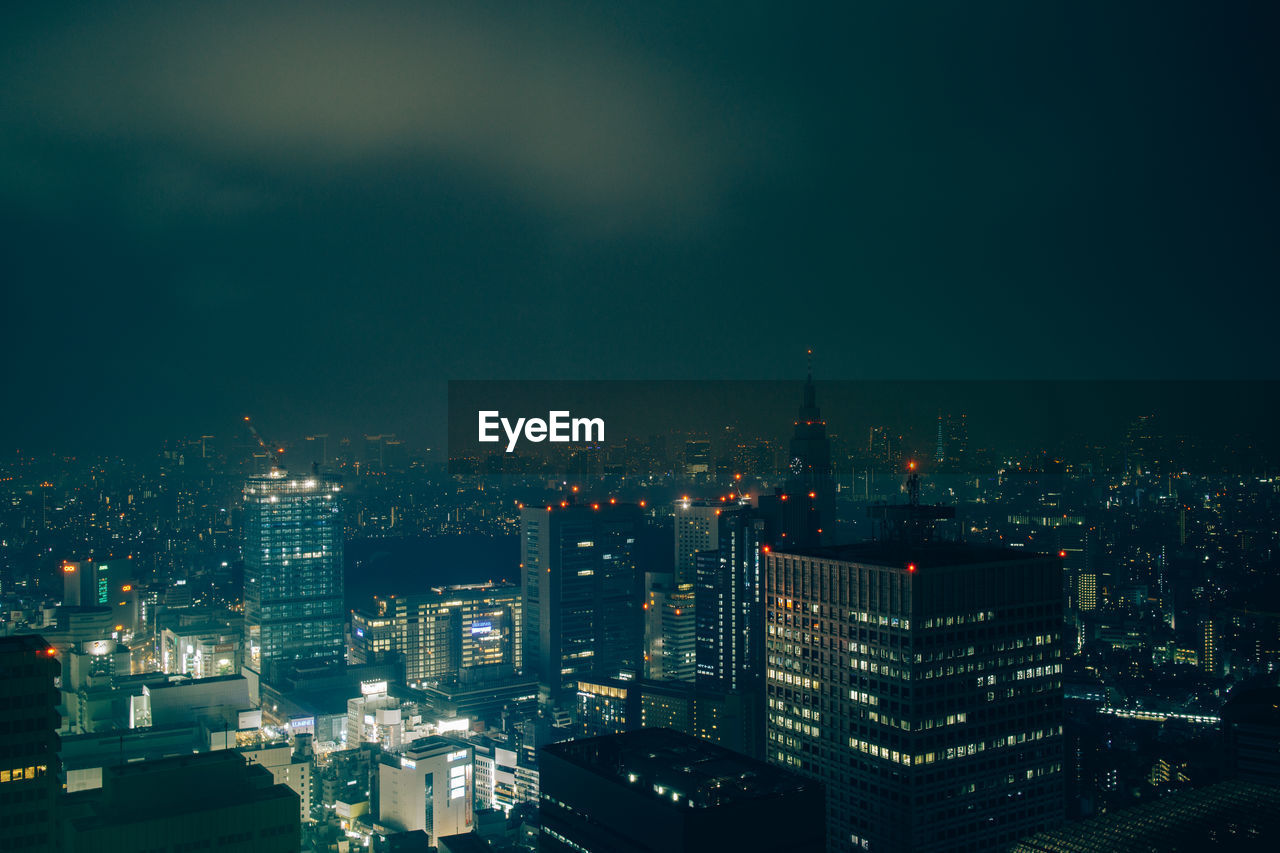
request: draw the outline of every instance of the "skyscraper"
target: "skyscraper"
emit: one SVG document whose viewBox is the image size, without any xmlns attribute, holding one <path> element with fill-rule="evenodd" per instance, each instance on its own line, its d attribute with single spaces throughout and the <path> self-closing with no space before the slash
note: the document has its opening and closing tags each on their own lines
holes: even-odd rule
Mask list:
<svg viewBox="0 0 1280 853">
<path fill-rule="evenodd" d="M 721 690 L 737 690 L 759 686 L 763 670 L 764 594 L 762 563 L 763 550 L 773 541 L 775 529 L 767 515 L 747 506 L 728 508 L 718 518 L 717 549 L 699 552 L 696 563 L 696 666 L 698 683 Z"/>
<path fill-rule="evenodd" d="M 961 471 L 968 459 L 968 423 L 966 414 L 944 414 L 939 412 L 937 419 L 937 433 L 935 455 L 935 464 L 941 469 L 954 472 Z"/>
<path fill-rule="evenodd" d="M 342 661 L 344 632 L 343 523 L 340 480 L 335 476 L 318 473 L 297 477 L 276 469 L 272 473 L 249 478 L 244 488 L 245 518 L 245 669 L 268 683 L 278 683 L 296 662 Z"/>
<path fill-rule="evenodd" d="M 1062 620 L 1061 569 L 1056 559 L 1008 550 L 903 540 L 765 554 L 768 759 L 824 781 L 828 788 L 829 850 L 916 851 L 988 851 L 1057 824 L 1063 813 L 1062 736 L 1063 708 L 1060 638 Z"/>
<path fill-rule="evenodd" d="M 555 697 L 574 691 L 579 678 L 639 675 L 642 659 L 642 586 L 634 555 L 636 537 L 644 521 L 639 507 L 631 504 L 597 503 L 576 506 L 566 502 L 559 506 L 525 507 L 521 514 L 522 606 L 525 669 L 535 669 L 544 688 Z"/>
</svg>

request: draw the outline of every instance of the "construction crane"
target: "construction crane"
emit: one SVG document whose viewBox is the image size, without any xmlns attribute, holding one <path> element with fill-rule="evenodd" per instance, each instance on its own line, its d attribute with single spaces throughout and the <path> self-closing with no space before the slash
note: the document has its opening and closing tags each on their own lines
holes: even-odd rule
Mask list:
<svg viewBox="0 0 1280 853">
<path fill-rule="evenodd" d="M 244 416 L 243 421 L 254 438 L 265 453 L 272 470 L 284 470 L 283 461 L 284 447 L 275 448 L 267 442 L 252 423 L 249 416 Z"/>
</svg>

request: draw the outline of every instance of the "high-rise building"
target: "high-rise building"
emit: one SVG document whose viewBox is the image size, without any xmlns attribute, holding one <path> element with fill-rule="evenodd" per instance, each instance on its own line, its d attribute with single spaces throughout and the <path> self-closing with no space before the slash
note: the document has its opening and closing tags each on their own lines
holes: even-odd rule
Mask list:
<svg viewBox="0 0 1280 853">
<path fill-rule="evenodd" d="M 1056 559 L 1014 551 L 907 539 L 765 554 L 768 759 L 827 783 L 829 851 L 982 851 L 995 849 L 1055 825 L 1063 817 L 1063 699 L 1060 640 L 1062 621 L 1061 569 Z"/>
<path fill-rule="evenodd" d="M 696 669 L 698 682 L 724 691 L 759 687 L 763 671 L 764 593 L 762 555 L 776 535 L 776 528 L 768 514 L 745 506 L 726 509 L 718 518 L 717 549 L 698 552 L 696 559 Z"/>
<path fill-rule="evenodd" d="M 1215 677 L 1222 675 L 1219 648 L 1219 631 L 1218 624 L 1213 617 L 1205 617 L 1202 622 L 1200 629 L 1201 638 L 1200 661 L 1201 668 L 1210 676 Z"/>
<path fill-rule="evenodd" d="M 541 851 L 661 851 L 665 853 L 715 850 L 817 853 L 823 849 L 824 830 L 822 785 L 782 768 L 774 767 L 688 735 L 666 729 L 646 729 L 622 734 L 570 741 L 547 746 L 540 751 Z"/>
<path fill-rule="evenodd" d="M 521 517 L 523 656 L 525 668 L 536 670 L 544 687 L 554 696 L 572 695 L 580 678 L 638 676 L 642 662 L 642 586 L 634 555 L 636 537 L 644 521 L 639 507 L 631 504 L 599 503 L 572 506 L 566 502 L 560 506 L 524 507 Z"/>
<path fill-rule="evenodd" d="M 296 477 L 277 469 L 265 475 L 251 477 L 244 486 L 245 522 L 244 562 L 245 566 L 245 668 L 269 684 L 280 682 L 292 666 L 300 663 L 341 662 L 344 649 L 343 520 L 340 479 L 332 475 L 317 473 Z"/>
<path fill-rule="evenodd" d="M 0 828 L 0 850 L 25 851 L 51 851 L 57 849 L 57 798 L 61 788 L 58 740 L 60 718 L 57 708 L 60 698 L 54 683 L 60 672 L 60 665 L 54 648 L 37 635 L 0 637 Z"/>
<path fill-rule="evenodd" d="M 429 593 L 376 599 L 373 606 L 353 612 L 350 663 L 374 663 L 396 653 L 404 656 L 406 683 L 413 685 L 457 679 L 462 671 L 483 667 L 505 668 L 505 672 L 494 670 L 495 675 L 517 672 L 522 668 L 521 621 L 521 590 L 517 585 L 483 584 L 434 587 Z"/>
<path fill-rule="evenodd" d="M 695 592 L 693 583 L 675 585 L 669 572 L 646 572 L 645 576 L 646 598 L 644 604 L 644 676 L 652 679 L 691 681 L 695 674 Z"/>
<path fill-rule="evenodd" d="M 946 414 L 939 412 L 937 419 L 937 430 L 934 462 L 941 469 L 951 471 L 961 471 L 968 460 L 968 423 L 966 414 Z"/>
</svg>

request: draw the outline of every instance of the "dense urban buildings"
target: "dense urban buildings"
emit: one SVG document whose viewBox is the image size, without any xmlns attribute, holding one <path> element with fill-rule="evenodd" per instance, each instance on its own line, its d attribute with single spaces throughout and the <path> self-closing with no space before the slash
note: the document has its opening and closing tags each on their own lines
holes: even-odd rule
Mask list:
<svg viewBox="0 0 1280 853">
<path fill-rule="evenodd" d="M 165 450 L 154 470 L 142 464 L 107 475 L 92 463 L 43 459 L 11 468 L 0 557 L 3 634 L 47 645 L 50 731 L 60 737 L 52 798 L 63 825 L 90 829 L 110 808 L 111 768 L 232 751 L 291 793 L 297 836 L 308 853 L 349 843 L 376 849 L 524 850 L 564 843 L 543 828 L 545 755 L 584 739 L 661 728 L 822 783 L 824 844 L 833 850 L 995 849 L 1086 829 L 1097 815 L 1113 823 L 1138 806 L 1268 777 L 1277 741 L 1274 707 L 1280 640 L 1274 588 L 1276 479 L 1265 472 L 1214 474 L 1192 455 L 1157 479 L 1154 463 L 1130 464 L 1132 445 L 1169 470 L 1171 440 L 1150 417 L 1113 456 L 1091 447 L 1051 456 L 985 448 L 971 409 L 965 471 L 939 471 L 932 457 L 937 428 L 930 405 L 917 431 L 894 425 L 879 433 L 903 464 L 890 478 L 876 453 L 827 433 L 837 510 L 832 545 L 813 496 L 797 494 L 786 441 L 729 429 L 693 439 L 698 475 L 676 474 L 690 458 L 686 441 L 650 440 L 572 459 L 586 474 L 552 477 L 543 469 L 489 476 L 447 474 L 417 459 L 406 468 L 339 438 L 324 449 L 339 491 L 313 501 L 337 512 L 248 500 L 246 488 L 290 482 L 288 475 L 246 475 L 245 468 L 275 460 L 274 450 L 222 460 L 210 435 Z M 265 523 L 279 578 L 300 583 L 278 612 L 316 612 L 316 561 L 290 577 L 297 557 L 341 550 L 344 569 L 333 656 L 296 649 L 268 681 L 242 627 L 255 609 L 254 527 Z M 637 844 L 677 844 L 680 828 L 652 821 Z M 189 787 L 221 783 L 223 770 L 192 764 Z M 1213 843 L 1247 840 L 1245 822 Z M 1247 470 L 1242 457 L 1225 455 L 1221 470 Z M 1217 812 L 1192 811 L 1197 828 Z"/>
<path fill-rule="evenodd" d="M 269 684 L 281 681 L 292 665 L 342 661 L 344 654 L 343 518 L 340 480 L 335 476 L 317 472 L 295 477 L 275 468 L 268 474 L 249 478 L 244 487 L 244 624 L 245 668 Z"/>
<path fill-rule="evenodd" d="M 634 732 L 572 741 L 543 748 L 541 762 L 542 850 L 547 851 L 681 851 L 721 850 L 802 853 L 820 853 L 824 848 L 822 785 L 789 770 L 771 766 L 691 736 L 664 729 L 643 729 Z"/>
<path fill-rule="evenodd" d="M 1060 822 L 1063 814 L 1062 683 L 1060 565 L 1053 559 L 1004 550 L 939 542 L 892 540 L 855 545 L 768 553 L 765 557 L 768 756 L 771 761 L 823 781 L 828 789 L 829 850 L 924 851 L 978 851 L 995 849 Z"/>
<path fill-rule="evenodd" d="M 373 663 L 397 655 L 403 656 L 405 680 L 412 686 L 457 679 L 464 670 L 485 670 L 493 675 L 510 674 L 523 669 L 522 608 L 521 590 L 518 585 L 486 583 L 435 587 L 429 593 L 376 598 L 372 607 L 355 610 L 351 617 L 351 646 L 349 659 L 353 664 Z"/>
</svg>

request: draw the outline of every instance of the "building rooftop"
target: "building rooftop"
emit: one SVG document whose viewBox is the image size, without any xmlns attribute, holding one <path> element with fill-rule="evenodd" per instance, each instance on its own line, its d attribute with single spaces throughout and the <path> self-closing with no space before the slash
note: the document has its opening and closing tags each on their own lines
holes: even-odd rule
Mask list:
<svg viewBox="0 0 1280 853">
<path fill-rule="evenodd" d="M 1272 850 L 1280 827 L 1280 788 L 1263 784 L 1230 781 L 1194 790 L 1175 793 L 1158 800 L 1038 834 L 1022 840 L 1012 848 L 1012 853 L 1093 853 L 1098 850 L 1119 853 L 1146 853 L 1156 850 L 1172 853 L 1210 849 L 1248 850 Z"/>
<path fill-rule="evenodd" d="M 770 798 L 807 789 L 817 784 L 787 770 L 764 763 L 704 740 L 668 729 L 650 728 L 616 735 L 562 742 L 544 747 L 543 752 L 591 771 L 600 776 L 631 786 L 675 807 L 711 808 L 731 803 Z"/>
<path fill-rule="evenodd" d="M 38 634 L 26 634 L 0 637 L 0 654 L 27 652 L 40 652 L 50 647 L 47 641 Z"/>
<path fill-rule="evenodd" d="M 913 563 L 920 568 L 978 565 L 1049 558 L 1046 554 L 1007 548 L 951 542 L 908 543 L 899 541 L 870 541 L 843 545 L 777 550 L 778 554 L 810 557 L 879 566 L 900 567 Z"/>
</svg>

